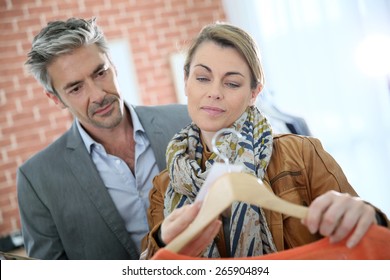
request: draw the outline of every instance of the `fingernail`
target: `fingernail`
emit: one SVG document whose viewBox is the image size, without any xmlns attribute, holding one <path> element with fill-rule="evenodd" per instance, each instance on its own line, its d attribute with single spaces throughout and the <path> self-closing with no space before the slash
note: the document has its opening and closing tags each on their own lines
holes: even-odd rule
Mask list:
<svg viewBox="0 0 390 280">
<path fill-rule="evenodd" d="M 346 246 L 350 249 L 354 247 L 355 246 L 355 242 L 353 241 L 349 241 L 351 240 L 347 241 Z"/>
<path fill-rule="evenodd" d="M 191 207 L 200 208 L 201 203 L 200 202 L 196 202 L 192 204 L 191 203 Z"/>
</svg>

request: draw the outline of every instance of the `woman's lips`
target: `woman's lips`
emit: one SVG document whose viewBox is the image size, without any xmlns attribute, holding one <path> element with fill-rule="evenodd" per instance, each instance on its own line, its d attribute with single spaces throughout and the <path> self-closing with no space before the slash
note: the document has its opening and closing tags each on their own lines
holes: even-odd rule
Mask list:
<svg viewBox="0 0 390 280">
<path fill-rule="evenodd" d="M 209 115 L 216 116 L 221 114 L 225 112 L 226 111 L 222 109 L 217 107 L 208 106 L 204 106 L 200 108 L 202 109 L 200 110 L 202 110 L 209 114 Z"/>
</svg>

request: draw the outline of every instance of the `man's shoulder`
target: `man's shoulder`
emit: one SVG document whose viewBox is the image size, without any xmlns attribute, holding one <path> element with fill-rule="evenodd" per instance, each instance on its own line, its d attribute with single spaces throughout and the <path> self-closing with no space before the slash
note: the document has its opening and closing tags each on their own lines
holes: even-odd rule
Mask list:
<svg viewBox="0 0 390 280">
<path fill-rule="evenodd" d="M 161 105 L 147 106 L 143 105 L 138 106 L 134 106 L 134 108 L 137 113 L 137 114 L 141 113 L 156 114 L 170 114 L 174 113 L 175 114 L 179 113 L 180 114 L 184 114 L 188 116 L 188 113 L 187 106 L 182 104 L 164 104 L 166 105 Z"/>
<path fill-rule="evenodd" d="M 134 108 L 143 126 L 155 123 L 160 125 L 164 124 L 171 125 L 176 130 L 180 129 L 191 122 L 190 115 L 189 117 L 187 106 L 182 104 L 165 104 L 167 105 L 145 106 L 135 106 Z"/>
</svg>

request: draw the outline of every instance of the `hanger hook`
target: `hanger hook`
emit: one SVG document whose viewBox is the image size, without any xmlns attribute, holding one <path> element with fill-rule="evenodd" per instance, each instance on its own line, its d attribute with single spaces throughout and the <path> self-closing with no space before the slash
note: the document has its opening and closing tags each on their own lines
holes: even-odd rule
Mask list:
<svg viewBox="0 0 390 280">
<path fill-rule="evenodd" d="M 235 134 L 238 138 L 242 138 L 242 137 L 241 133 L 240 133 L 234 129 L 230 128 L 224 128 L 220 130 L 213 136 L 212 141 L 212 148 L 213 152 L 223 159 L 224 163 L 228 166 L 229 166 L 229 160 L 227 156 L 221 153 L 220 152 L 217 147 L 216 142 L 220 135 L 221 134 L 228 132 Z"/>
</svg>

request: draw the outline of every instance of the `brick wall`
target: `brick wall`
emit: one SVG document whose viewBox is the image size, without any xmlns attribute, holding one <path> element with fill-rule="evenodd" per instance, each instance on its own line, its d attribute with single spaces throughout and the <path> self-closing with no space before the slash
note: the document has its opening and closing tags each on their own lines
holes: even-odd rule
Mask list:
<svg viewBox="0 0 390 280">
<path fill-rule="evenodd" d="M 23 66 L 34 35 L 49 21 L 71 17 L 79 17 L 90 18 L 96 16 L 98 22 L 109 41 L 118 38 L 127 39 L 132 49 L 132 55 L 137 76 L 140 100 L 144 104 L 163 104 L 176 102 L 174 87 L 170 72 L 169 55 L 177 50 L 178 46 L 182 46 L 197 33 L 204 24 L 225 19 L 221 0 L 69 0 L 65 1 L 31 0 L 0 0 L 0 165 L 0 238 L 20 230 L 16 190 L 16 170 L 19 165 L 32 155 L 49 144 L 67 129 L 71 123 L 71 117 L 66 110 L 60 110 L 51 103 L 38 83 L 28 75 Z"/>
</svg>

